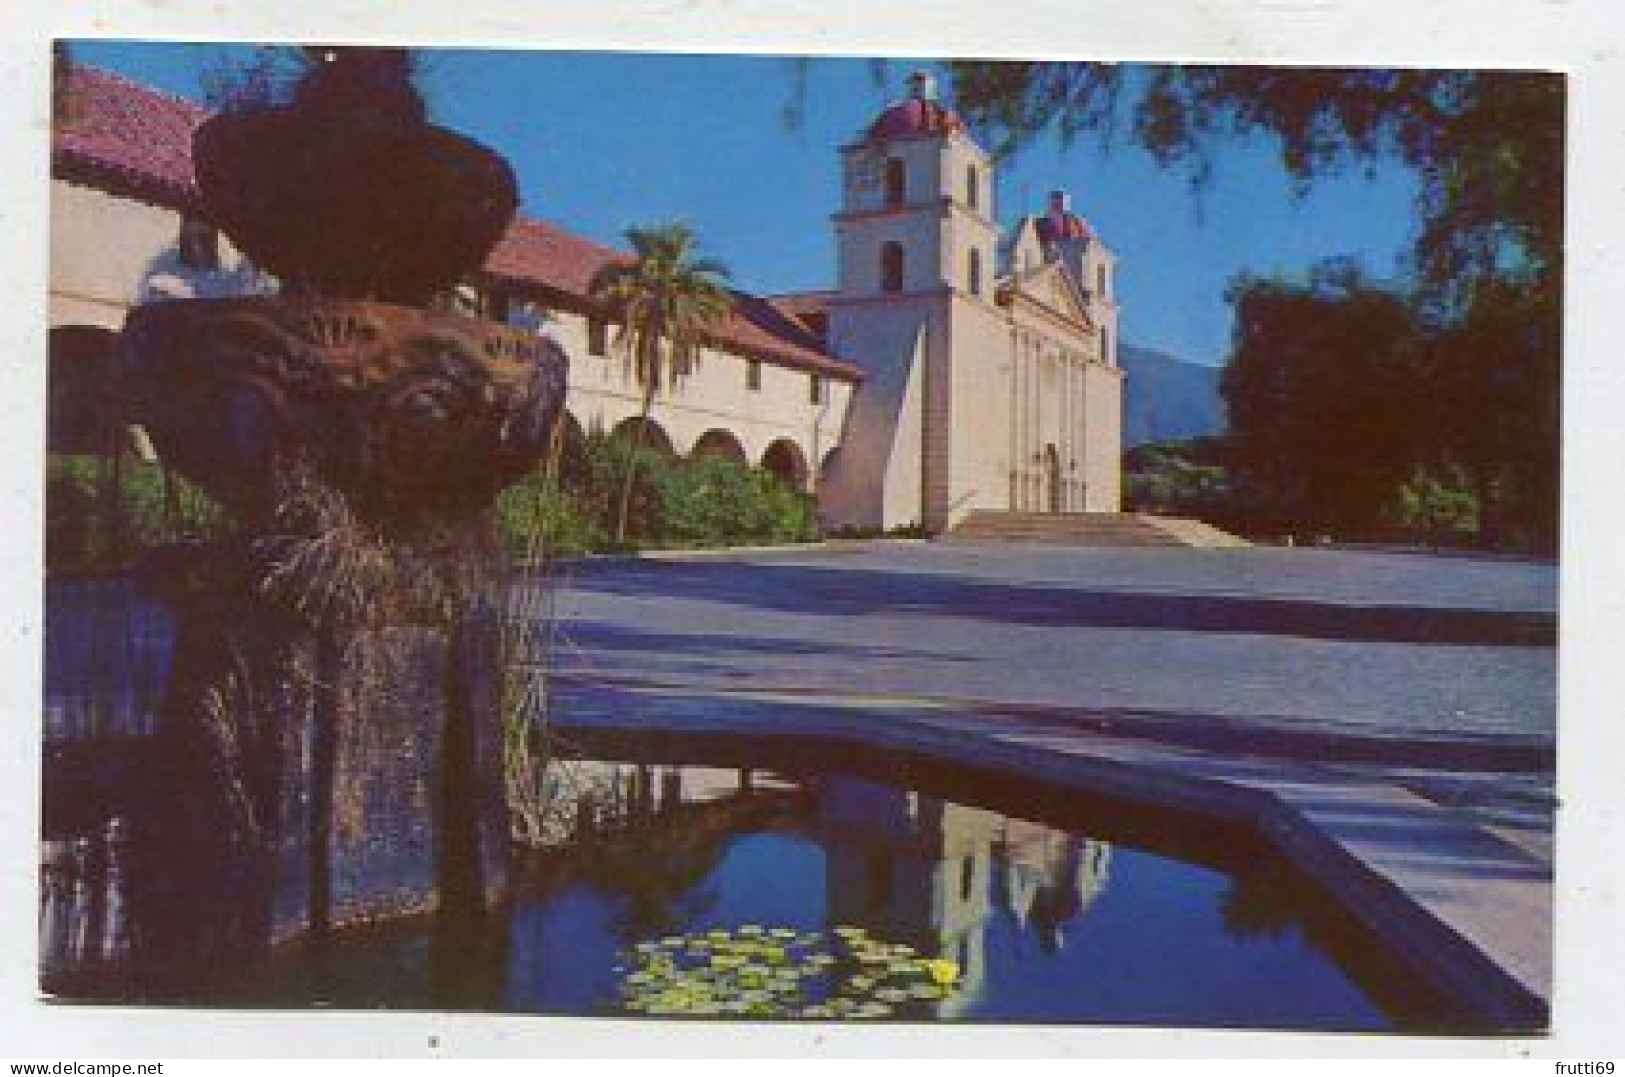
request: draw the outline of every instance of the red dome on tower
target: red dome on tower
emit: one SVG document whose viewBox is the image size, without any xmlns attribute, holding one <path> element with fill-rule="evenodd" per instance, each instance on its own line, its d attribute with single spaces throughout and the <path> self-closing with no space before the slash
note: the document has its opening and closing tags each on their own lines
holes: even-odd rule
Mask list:
<svg viewBox="0 0 1625 1077">
<path fill-rule="evenodd" d="M 934 76 L 924 70 L 914 72 L 909 79 L 909 97 L 892 104 L 882 111 L 869 127 L 866 138 L 872 140 L 927 135 L 941 135 L 963 131 L 964 125 L 958 114 L 937 100 Z"/>
<path fill-rule="evenodd" d="M 1069 196 L 1063 191 L 1051 191 L 1047 213 L 1036 220 L 1039 239 L 1046 244 L 1067 240 L 1089 240 L 1094 237 L 1088 223 L 1071 209 Z"/>
</svg>

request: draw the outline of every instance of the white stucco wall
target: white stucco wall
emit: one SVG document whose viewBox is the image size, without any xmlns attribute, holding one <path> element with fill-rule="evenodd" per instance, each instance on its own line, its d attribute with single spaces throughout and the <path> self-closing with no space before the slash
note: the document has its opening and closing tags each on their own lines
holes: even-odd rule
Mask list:
<svg viewBox="0 0 1625 1077">
<path fill-rule="evenodd" d="M 923 480 L 925 383 L 935 304 L 919 301 L 889 303 L 839 301 L 831 307 L 829 339 L 832 349 L 845 356 L 861 356 L 867 377 L 855 398 L 843 430 L 841 451 L 820 495 L 820 509 L 827 526 L 887 529 L 922 523 L 921 493 Z"/>
<path fill-rule="evenodd" d="M 650 419 L 664 430 L 679 455 L 688 456 L 704 433 L 718 429 L 729 431 L 740 443 L 750 463 L 758 465 L 772 443 L 785 439 L 795 444 L 805 463 L 810 485 L 824 457 L 838 442 L 853 395 L 853 382 L 822 375 L 823 403 L 813 403 L 811 389 L 812 372 L 762 359 L 759 390 L 747 385 L 748 358 L 739 354 L 707 348 L 695 370 L 675 385 L 661 388 L 653 403 Z M 615 326 L 607 326 L 605 355 L 591 355 L 587 317 L 568 311 L 554 311 L 547 320 L 547 331 L 563 346 L 571 361 L 567 409 L 585 431 L 597 427 L 607 431 L 640 413 L 643 391 L 615 340 Z"/>
<path fill-rule="evenodd" d="M 1085 366 L 1085 427 L 1088 438 L 1084 458 L 1084 479 L 1087 485 L 1087 501 L 1083 509 L 1092 512 L 1117 512 L 1121 510 L 1121 462 L 1123 371 L 1118 367 L 1092 362 Z"/>
<path fill-rule="evenodd" d="M 241 294 L 265 291 L 274 286 L 269 279 L 255 272 L 223 236 L 218 240 L 219 270 L 201 271 L 182 265 L 177 251 L 183 216 L 178 212 L 57 178 L 52 181 L 50 203 L 50 265 L 48 315 L 51 327 L 76 324 L 119 330 L 130 307 L 139 303 L 186 296 Z"/>
<path fill-rule="evenodd" d="M 946 525 L 951 526 L 975 509 L 1006 509 L 1010 463 L 1009 408 L 1011 335 L 1007 315 L 987 298 L 959 295 L 953 303 L 950 425 L 953 433 L 948 446 L 949 474 L 943 513 Z"/>
</svg>

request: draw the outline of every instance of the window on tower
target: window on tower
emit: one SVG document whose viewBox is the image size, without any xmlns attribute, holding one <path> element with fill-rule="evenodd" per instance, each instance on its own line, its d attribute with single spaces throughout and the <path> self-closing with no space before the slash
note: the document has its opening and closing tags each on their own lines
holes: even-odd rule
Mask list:
<svg viewBox="0 0 1625 1077">
<path fill-rule="evenodd" d="M 588 347 L 589 354 L 595 356 L 604 356 L 607 351 L 607 326 L 603 320 L 596 318 L 589 318 L 587 327 Z"/>
<path fill-rule="evenodd" d="M 982 268 L 980 251 L 973 247 L 968 254 L 967 289 L 971 295 L 980 295 L 982 287 Z"/>
<path fill-rule="evenodd" d="M 979 196 L 980 188 L 978 173 L 974 164 L 967 166 L 966 181 L 966 202 L 969 208 L 975 210 L 979 208 L 980 200 Z"/>
<path fill-rule="evenodd" d="M 1097 276 L 1098 292 L 1100 296 L 1104 297 L 1108 295 L 1107 280 L 1107 269 L 1104 263 L 1097 264 Z"/>
<path fill-rule="evenodd" d="M 895 241 L 887 241 L 881 248 L 880 266 L 881 290 L 885 292 L 899 292 L 903 290 L 905 263 L 903 245 Z"/>
<path fill-rule="evenodd" d="M 902 205 L 906 199 L 906 167 L 904 162 L 897 158 L 890 158 L 886 161 L 885 172 L 885 201 L 888 206 Z"/>
</svg>

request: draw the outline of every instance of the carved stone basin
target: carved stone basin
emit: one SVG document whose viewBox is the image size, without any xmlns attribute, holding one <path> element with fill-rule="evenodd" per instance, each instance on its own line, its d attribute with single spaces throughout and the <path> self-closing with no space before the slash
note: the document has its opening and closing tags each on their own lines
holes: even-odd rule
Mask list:
<svg viewBox="0 0 1625 1077">
<path fill-rule="evenodd" d="M 408 535 L 425 524 L 463 519 L 488 505 L 497 493 L 537 464 L 564 399 L 568 361 L 556 343 L 535 334 L 465 317 L 369 301 L 242 298 L 147 305 L 130 313 L 121 342 L 122 368 L 136 420 L 146 426 L 161 456 L 247 521 L 262 520 L 275 510 L 279 472 L 303 465 L 321 482 L 344 494 L 358 516 L 394 535 Z"/>
</svg>

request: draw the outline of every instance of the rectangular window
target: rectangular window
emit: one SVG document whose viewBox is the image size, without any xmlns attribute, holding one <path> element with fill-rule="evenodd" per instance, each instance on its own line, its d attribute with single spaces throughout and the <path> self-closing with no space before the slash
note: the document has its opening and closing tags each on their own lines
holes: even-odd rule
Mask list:
<svg viewBox="0 0 1625 1077">
<path fill-rule="evenodd" d="M 824 381 L 820 374 L 810 374 L 809 393 L 809 399 L 812 404 L 819 405 L 824 404 Z"/>
<path fill-rule="evenodd" d="M 751 358 L 746 360 L 746 388 L 750 391 L 757 391 L 761 390 L 762 374 L 762 364 L 760 359 Z"/>
<path fill-rule="evenodd" d="M 589 318 L 587 330 L 589 355 L 602 356 L 607 353 L 607 327 L 605 322 L 597 318 Z"/>
</svg>

